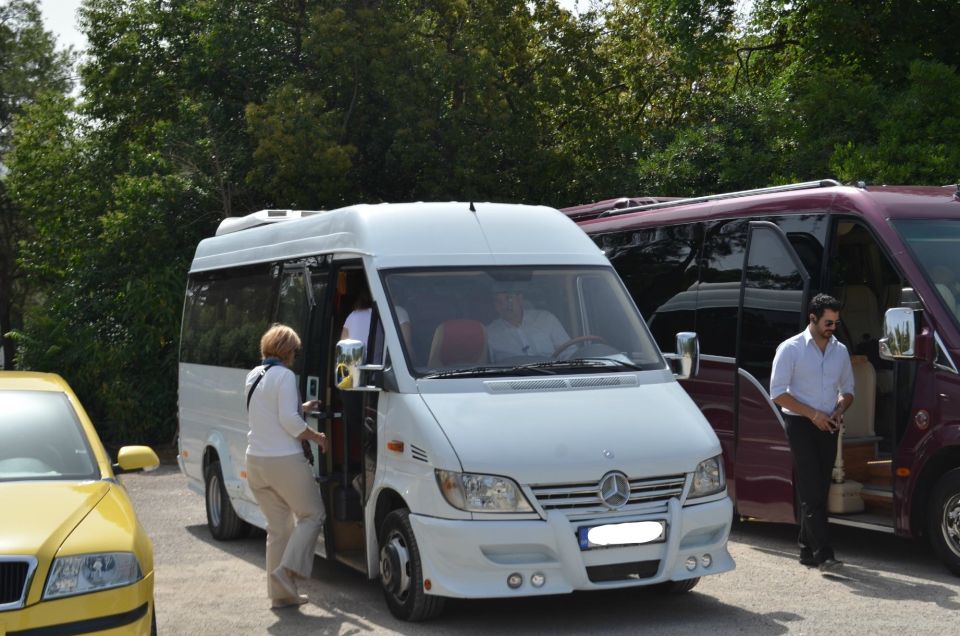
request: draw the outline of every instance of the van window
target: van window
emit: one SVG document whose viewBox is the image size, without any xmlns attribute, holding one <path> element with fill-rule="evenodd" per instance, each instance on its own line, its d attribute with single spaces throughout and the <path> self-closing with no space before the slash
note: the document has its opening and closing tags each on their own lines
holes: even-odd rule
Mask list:
<svg viewBox="0 0 960 636">
<path fill-rule="evenodd" d="M 665 364 L 633 304 L 612 269 L 601 267 L 550 268 L 540 267 L 497 267 L 489 268 L 439 268 L 384 271 L 383 278 L 394 316 L 401 307 L 409 317 L 412 335 L 410 346 L 403 344 L 410 371 L 418 376 L 442 375 L 443 371 L 457 370 L 466 374 L 553 374 L 560 368 L 580 372 L 600 372 L 663 368 Z"/>
<path fill-rule="evenodd" d="M 804 316 L 804 294 L 808 277 L 802 266 L 795 261 L 788 245 L 783 240 L 777 230 L 759 225 L 752 230 L 744 289 L 742 328 L 738 360 L 741 367 L 768 388 L 774 353 L 778 345 L 801 330 Z"/>
<path fill-rule="evenodd" d="M 670 352 L 674 349 L 676 332 L 694 331 L 695 325 L 696 284 L 700 235 L 699 224 L 686 224 L 603 235 L 601 247 L 620 275 L 639 308 L 661 350 Z"/>
<path fill-rule="evenodd" d="M 953 219 L 935 220 L 919 220 L 893 220 L 893 225 L 906 242 L 927 279 L 933 286 L 941 302 L 956 323 L 960 326 L 960 257 L 960 220 Z"/>
<path fill-rule="evenodd" d="M 249 369 L 259 363 L 259 340 L 271 321 L 276 300 L 275 285 L 279 272 L 269 265 L 253 266 L 192 275 L 189 279 L 186 293 L 180 356 L 181 362 Z"/>
<path fill-rule="evenodd" d="M 699 336 L 701 352 L 710 355 L 735 357 L 735 350 L 740 289 L 747 238 L 748 220 L 725 220 L 708 224 L 705 233 L 700 281 L 697 288 L 698 294 L 696 320 L 696 330 Z"/>
</svg>

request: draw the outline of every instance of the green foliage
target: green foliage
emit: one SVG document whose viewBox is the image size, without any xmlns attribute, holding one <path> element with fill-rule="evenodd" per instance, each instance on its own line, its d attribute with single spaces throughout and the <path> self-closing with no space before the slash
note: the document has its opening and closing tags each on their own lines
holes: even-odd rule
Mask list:
<svg viewBox="0 0 960 636">
<path fill-rule="evenodd" d="M 69 71 L 72 55 L 69 51 L 56 51 L 52 34 L 44 30 L 37 2 L 29 0 L 10 0 L 0 4 L 0 345 L 5 363 L 10 368 L 15 358 L 15 342 L 5 334 L 22 325 L 24 306 L 31 289 L 18 262 L 18 243 L 30 235 L 30 225 L 13 197 L 8 196 L 5 179 L 16 119 L 24 109 L 46 93 L 62 93 L 70 88 Z"/>
<path fill-rule="evenodd" d="M 956 69 L 939 63 L 916 61 L 910 67 L 907 88 L 882 104 L 875 114 L 876 133 L 872 138 L 839 143 L 831 159 L 832 168 L 841 178 L 849 180 L 866 179 L 880 183 L 918 183 L 939 184 L 960 182 L 960 77 Z"/>
<path fill-rule="evenodd" d="M 946 183 L 960 177 L 959 52 L 949 27 L 960 19 L 960 3 L 930 0 L 921 11 L 909 0 L 757 0 L 740 28 L 732 0 L 610 0 L 574 17 L 553 0 L 175 0 L 85 0 L 80 19 L 90 45 L 80 69 L 81 100 L 65 97 L 68 57 L 55 51 L 33 1 L 13 0 L 0 5 L 0 162 L 10 170 L 0 191 L 0 267 L 26 274 L 35 285 L 18 334 L 20 366 L 63 372 L 96 418 L 108 442 L 167 441 L 175 431 L 178 336 L 187 266 L 197 243 L 223 218 L 267 207 L 329 208 L 360 201 L 475 199 L 567 205 L 620 195 L 695 195 L 831 176 L 868 181 Z M 241 351 L 261 327 L 252 323 L 187 344 L 200 352 Z"/>
</svg>

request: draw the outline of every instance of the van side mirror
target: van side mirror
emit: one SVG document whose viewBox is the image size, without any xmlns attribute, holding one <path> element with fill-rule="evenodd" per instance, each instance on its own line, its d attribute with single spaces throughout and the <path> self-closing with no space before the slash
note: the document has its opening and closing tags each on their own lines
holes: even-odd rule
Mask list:
<svg viewBox="0 0 960 636">
<path fill-rule="evenodd" d="M 675 377 L 679 380 L 684 380 L 697 376 L 699 369 L 699 342 L 696 332 L 678 332 L 676 336 L 676 354 L 664 354 Z"/>
<path fill-rule="evenodd" d="M 368 384 L 368 373 L 373 372 L 383 371 L 383 365 L 366 365 L 362 364 L 365 354 L 365 345 L 360 341 L 348 339 L 337 342 L 335 353 L 335 364 L 334 375 L 337 388 L 346 391 L 381 391 L 380 387 Z"/>
<path fill-rule="evenodd" d="M 883 336 L 879 341 L 879 354 L 882 359 L 893 361 L 900 360 L 915 360 L 920 358 L 917 343 L 916 310 L 908 307 L 895 307 L 887 310 L 884 317 Z"/>
</svg>

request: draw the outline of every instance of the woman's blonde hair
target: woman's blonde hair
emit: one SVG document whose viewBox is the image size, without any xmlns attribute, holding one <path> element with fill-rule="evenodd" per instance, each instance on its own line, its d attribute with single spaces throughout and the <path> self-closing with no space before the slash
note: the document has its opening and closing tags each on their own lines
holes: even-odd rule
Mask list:
<svg viewBox="0 0 960 636">
<path fill-rule="evenodd" d="M 260 349 L 262 358 L 275 357 L 281 360 L 285 360 L 292 356 L 301 346 L 301 340 L 295 331 L 291 328 L 285 325 L 277 323 L 271 326 L 263 335 L 260 342 Z"/>
</svg>

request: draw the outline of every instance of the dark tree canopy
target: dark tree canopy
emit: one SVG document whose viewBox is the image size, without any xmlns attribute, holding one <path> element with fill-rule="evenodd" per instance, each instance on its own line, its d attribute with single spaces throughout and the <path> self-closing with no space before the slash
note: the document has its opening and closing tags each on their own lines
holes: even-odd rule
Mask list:
<svg viewBox="0 0 960 636">
<path fill-rule="evenodd" d="M 622 195 L 699 195 L 815 178 L 941 184 L 960 179 L 960 50 L 950 32 L 960 17 L 960 4 L 943 0 L 755 1 L 749 15 L 737 16 L 735 0 L 610 0 L 574 16 L 554 0 L 161 0 L 84 0 L 80 21 L 90 46 L 79 68 L 80 95 L 68 96 L 69 59 L 43 30 L 35 2 L 0 0 L 0 255 L 4 274 L 30 278 L 32 294 L 19 291 L 17 322 L 18 366 L 62 372 L 73 383 L 109 441 L 166 441 L 174 437 L 179 324 L 187 266 L 198 241 L 211 234 L 221 219 L 267 207 L 330 208 L 357 202 L 468 199 L 569 205 Z"/>
</svg>

